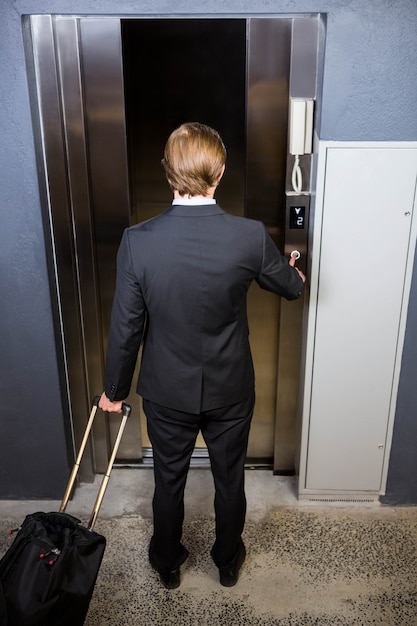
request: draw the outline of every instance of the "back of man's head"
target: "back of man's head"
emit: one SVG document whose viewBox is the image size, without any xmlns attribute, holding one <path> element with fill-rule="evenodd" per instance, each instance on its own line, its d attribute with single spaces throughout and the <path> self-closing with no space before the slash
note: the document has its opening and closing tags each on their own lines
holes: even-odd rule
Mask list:
<svg viewBox="0 0 417 626">
<path fill-rule="evenodd" d="M 197 122 L 190 122 L 182 125 L 171 133 L 166 144 L 162 161 L 168 182 L 173 190 L 178 192 L 182 196 L 206 196 L 209 189 L 217 185 L 221 177 L 226 159 L 226 149 L 218 132 L 210 127 Z"/>
</svg>

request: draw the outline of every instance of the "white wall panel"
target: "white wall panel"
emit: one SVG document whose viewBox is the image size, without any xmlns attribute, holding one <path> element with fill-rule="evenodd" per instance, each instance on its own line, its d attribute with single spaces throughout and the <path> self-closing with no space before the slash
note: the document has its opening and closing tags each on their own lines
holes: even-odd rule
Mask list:
<svg viewBox="0 0 417 626">
<path fill-rule="evenodd" d="M 417 150 L 381 147 L 330 147 L 326 149 L 324 187 L 321 220 L 321 248 L 312 253 L 320 255 L 317 270 L 315 330 L 312 365 L 306 470 L 304 487 L 307 491 L 366 492 L 380 492 L 383 480 L 384 459 L 389 449 L 389 425 L 396 394 L 396 374 L 401 348 L 401 315 L 408 298 L 407 267 L 415 245 L 412 224 L 417 168 Z"/>
</svg>

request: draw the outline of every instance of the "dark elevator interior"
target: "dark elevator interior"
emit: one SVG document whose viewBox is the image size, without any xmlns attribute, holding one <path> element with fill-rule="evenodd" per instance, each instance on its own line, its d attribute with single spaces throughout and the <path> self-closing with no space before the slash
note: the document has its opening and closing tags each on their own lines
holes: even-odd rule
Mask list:
<svg viewBox="0 0 417 626">
<path fill-rule="evenodd" d="M 285 21 L 227 19 L 123 20 L 121 24 L 131 223 L 137 223 L 165 211 L 172 198 L 161 166 L 164 144 L 171 131 L 186 121 L 198 121 L 214 127 L 222 137 L 228 153 L 226 173 L 216 194 L 217 201 L 226 212 L 262 220 L 281 251 L 285 212 L 285 179 L 290 33 Z M 272 463 L 275 390 L 276 347 L 274 340 L 275 331 L 258 336 L 260 324 L 279 327 L 279 299 L 262 291 L 254 284 L 249 295 L 252 347 L 260 368 L 270 372 L 258 376 L 258 411 L 255 415 L 249 452 L 255 462 Z M 145 420 L 141 412 L 142 448 L 148 448 Z M 199 437 L 196 448 L 204 453 L 205 443 Z"/>
</svg>

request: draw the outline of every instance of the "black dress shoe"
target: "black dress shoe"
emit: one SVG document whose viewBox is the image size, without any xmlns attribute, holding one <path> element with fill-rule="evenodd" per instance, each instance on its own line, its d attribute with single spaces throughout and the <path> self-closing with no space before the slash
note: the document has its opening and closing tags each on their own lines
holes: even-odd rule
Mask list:
<svg viewBox="0 0 417 626">
<path fill-rule="evenodd" d="M 159 567 L 155 560 L 153 553 L 149 550 L 149 560 L 153 568 L 159 573 L 160 579 L 163 585 L 168 589 L 174 589 L 180 587 L 180 569 L 170 570 Z"/>
<path fill-rule="evenodd" d="M 230 566 L 226 567 L 219 567 L 220 581 L 221 586 L 231 587 L 237 584 L 240 570 L 242 565 L 245 560 L 246 554 L 245 546 L 241 543 L 238 553 L 233 562 Z"/>
</svg>

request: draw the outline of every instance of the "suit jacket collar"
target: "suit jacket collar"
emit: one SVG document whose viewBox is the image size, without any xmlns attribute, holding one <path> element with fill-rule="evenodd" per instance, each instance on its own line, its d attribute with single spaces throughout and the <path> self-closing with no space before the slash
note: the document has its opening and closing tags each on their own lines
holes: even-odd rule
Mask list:
<svg viewBox="0 0 417 626">
<path fill-rule="evenodd" d="M 174 204 L 166 211 L 166 215 L 182 217 L 202 217 L 225 214 L 218 204 L 198 205 L 186 205 Z"/>
</svg>

